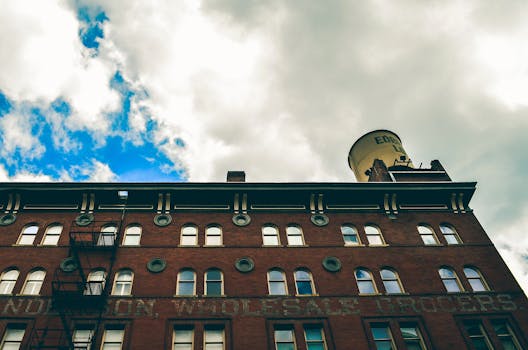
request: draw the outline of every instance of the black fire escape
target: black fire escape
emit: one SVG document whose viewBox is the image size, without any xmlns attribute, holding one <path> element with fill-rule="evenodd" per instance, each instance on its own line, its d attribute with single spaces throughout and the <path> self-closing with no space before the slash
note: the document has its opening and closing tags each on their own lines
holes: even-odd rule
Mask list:
<svg viewBox="0 0 528 350">
<path fill-rule="evenodd" d="M 124 208 L 121 220 L 100 222 L 94 221 L 79 225 L 79 221 L 73 222 L 69 234 L 69 256 L 54 272 L 52 284 L 51 313 L 47 316 L 46 326 L 38 328 L 36 325 L 32 331 L 27 349 L 70 349 L 74 350 L 87 349 L 95 349 L 97 337 L 101 322 L 105 312 L 109 293 L 112 287 L 108 280 L 112 272 L 121 231 L 124 214 Z M 79 325 L 85 325 L 84 332 L 79 330 Z"/>
</svg>

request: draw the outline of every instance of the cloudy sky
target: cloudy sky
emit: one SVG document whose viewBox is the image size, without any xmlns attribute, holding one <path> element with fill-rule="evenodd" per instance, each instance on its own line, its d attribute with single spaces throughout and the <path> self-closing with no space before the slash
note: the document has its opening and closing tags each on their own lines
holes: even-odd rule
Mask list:
<svg viewBox="0 0 528 350">
<path fill-rule="evenodd" d="M 439 158 L 454 180 L 479 182 L 472 207 L 522 285 L 528 292 L 528 191 L 524 188 L 528 170 L 528 1 L 381 1 L 298 1 L 214 0 L 208 1 L 76 0 L 3 0 L 0 19 L 0 181 L 224 181 L 227 170 L 246 170 L 248 181 L 356 181 L 347 164 L 347 152 L 354 141 L 366 132 L 380 128 L 396 131 L 416 166 Z"/>
</svg>

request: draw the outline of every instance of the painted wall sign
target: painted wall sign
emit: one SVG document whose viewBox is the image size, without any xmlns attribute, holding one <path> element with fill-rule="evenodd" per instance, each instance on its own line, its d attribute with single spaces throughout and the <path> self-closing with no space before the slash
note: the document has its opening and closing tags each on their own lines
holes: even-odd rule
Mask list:
<svg viewBox="0 0 528 350">
<path fill-rule="evenodd" d="M 105 317 L 151 317 L 198 316 L 202 317 L 235 316 L 259 317 L 332 316 L 390 314 L 478 312 L 509 312 L 524 309 L 515 302 L 514 296 L 507 294 L 474 294 L 468 295 L 454 294 L 452 295 L 424 296 L 385 296 L 363 297 L 308 297 L 296 298 L 292 297 L 254 298 L 211 298 L 207 297 L 183 298 L 115 298 L 109 297 L 107 306 L 104 312 Z M 0 297 L 0 316 L 32 316 L 57 314 L 51 309 L 51 298 L 5 297 Z M 92 313 L 85 312 L 79 314 L 88 316 Z"/>
</svg>

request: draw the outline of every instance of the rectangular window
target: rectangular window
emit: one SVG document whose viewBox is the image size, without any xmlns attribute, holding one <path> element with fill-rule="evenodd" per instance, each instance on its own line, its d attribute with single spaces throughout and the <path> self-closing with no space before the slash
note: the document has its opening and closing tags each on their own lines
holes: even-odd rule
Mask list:
<svg viewBox="0 0 528 350">
<path fill-rule="evenodd" d="M 25 329 L 25 325 L 8 325 L 6 329 L 0 345 L 0 350 L 16 350 L 20 349 L 24 337 Z"/>
<path fill-rule="evenodd" d="M 385 350 L 394 349 L 395 347 L 394 343 L 390 329 L 388 325 L 375 325 L 371 326 L 371 330 L 372 334 L 377 350 Z"/>
<path fill-rule="evenodd" d="M 426 348 L 422 337 L 419 328 L 414 324 L 407 324 L 403 323 L 405 324 L 400 324 L 400 331 L 405 344 L 407 348 L 411 350 L 425 350 Z"/>
<path fill-rule="evenodd" d="M 321 326 L 309 325 L 304 325 L 304 332 L 307 350 L 326 350 L 327 348 L 323 329 Z"/>
<path fill-rule="evenodd" d="M 475 349 L 482 350 L 492 350 L 492 348 L 488 337 L 483 327 L 482 323 L 476 320 L 464 321 L 464 327 L 469 338 L 471 342 Z"/>
<path fill-rule="evenodd" d="M 122 349 L 124 338 L 124 327 L 117 326 L 113 326 L 113 327 L 105 329 L 102 342 L 101 350 L 118 350 Z"/>
<path fill-rule="evenodd" d="M 291 225 L 286 228 L 286 229 L 288 244 L 290 246 L 304 246 L 304 240 L 302 231 L 300 227 L 296 225 Z"/>
<path fill-rule="evenodd" d="M 93 326 L 87 325 L 78 325 L 74 330 L 72 337 L 73 344 L 75 350 L 90 350 L 93 336 L 94 332 Z"/>
<path fill-rule="evenodd" d="M 426 332 L 420 320 L 412 317 L 400 317 L 398 318 L 377 318 L 366 321 L 366 329 L 370 328 L 369 336 L 372 347 L 377 350 L 393 350 L 397 349 L 396 344 L 398 344 L 398 349 L 419 350 L 427 350 L 432 349 L 431 343 L 425 336 Z"/>
<path fill-rule="evenodd" d="M 503 320 L 492 320 L 493 328 L 497 337 L 505 350 L 521 350 L 521 347 L 517 338 L 511 327 L 508 322 L 509 321 Z"/>
<path fill-rule="evenodd" d="M 275 329 L 274 334 L 274 338 L 275 346 L 276 350 L 295 350 L 296 348 L 295 341 L 295 337 L 293 328 L 281 328 L 279 329 Z"/>
<path fill-rule="evenodd" d="M 204 331 L 204 350 L 225 350 L 224 343 L 225 345 L 224 338 L 225 334 L 223 328 L 219 326 L 205 326 Z"/>
<path fill-rule="evenodd" d="M 193 346 L 194 338 L 194 328 L 191 326 L 175 326 L 173 333 L 173 350 L 193 350 L 194 344 Z"/>
</svg>

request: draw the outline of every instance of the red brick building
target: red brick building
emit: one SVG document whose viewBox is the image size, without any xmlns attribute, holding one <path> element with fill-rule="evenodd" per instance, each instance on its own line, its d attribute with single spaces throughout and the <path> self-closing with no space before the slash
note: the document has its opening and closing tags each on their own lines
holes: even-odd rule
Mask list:
<svg viewBox="0 0 528 350">
<path fill-rule="evenodd" d="M 355 143 L 349 160 L 357 175 L 362 170 L 357 155 L 369 157 L 364 182 L 336 183 L 246 183 L 242 172 L 230 172 L 225 183 L 0 183 L 0 287 L 0 349 L 253 349 L 323 349 L 332 350 L 369 349 L 528 349 L 528 301 L 469 207 L 475 188 L 475 182 L 453 182 L 438 161 L 433 161 L 430 169 L 414 169 L 395 134 L 380 130 L 363 136 L 374 145 L 391 146 L 396 153 Z"/>
</svg>

